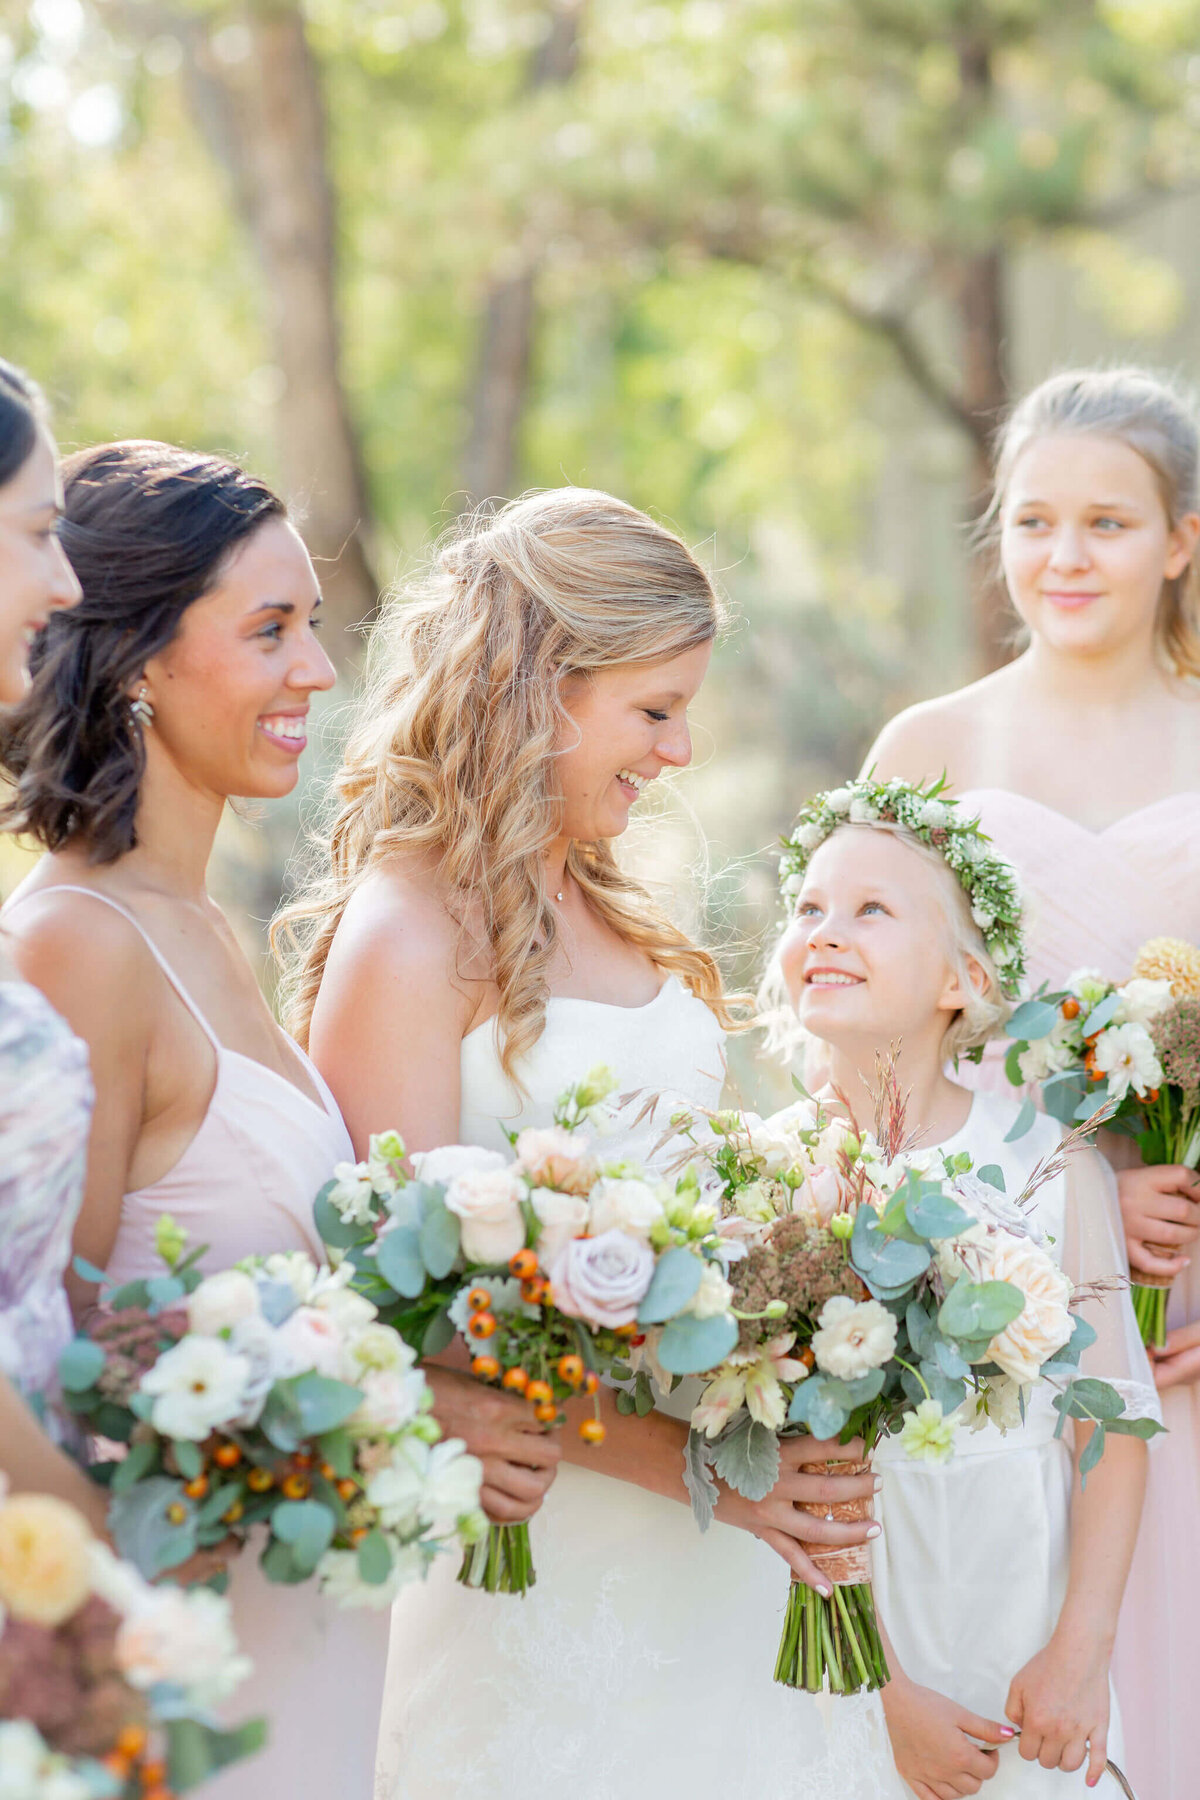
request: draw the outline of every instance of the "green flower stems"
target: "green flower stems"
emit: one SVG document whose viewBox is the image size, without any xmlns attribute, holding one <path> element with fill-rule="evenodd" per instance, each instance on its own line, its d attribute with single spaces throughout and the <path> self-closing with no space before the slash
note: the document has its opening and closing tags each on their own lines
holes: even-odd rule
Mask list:
<svg viewBox="0 0 1200 1800">
<path fill-rule="evenodd" d="M 1200 1109 L 1191 1108 L 1181 1113 L 1177 1102 L 1172 1096 L 1180 1091 L 1164 1086 L 1157 1100 L 1143 1103 L 1147 1135 L 1163 1153 L 1143 1157 L 1148 1166 L 1165 1163 L 1194 1167 L 1197 1159 L 1197 1139 L 1200 1134 Z M 1131 1282 L 1131 1299 L 1143 1343 L 1158 1348 L 1165 1346 L 1167 1331 L 1166 1319 L 1171 1283 Z"/>
<path fill-rule="evenodd" d="M 835 1586 L 829 1599 L 799 1582 L 792 1582 L 773 1679 L 782 1684 L 816 1694 L 827 1688 L 833 1694 L 847 1695 L 881 1688 L 891 1678 L 877 1623 L 869 1581 Z"/>
<path fill-rule="evenodd" d="M 515 1524 L 491 1525 L 486 1536 L 465 1551 L 457 1580 L 465 1586 L 493 1593 L 505 1593 L 523 1596 L 536 1582 L 527 1521 Z"/>
</svg>

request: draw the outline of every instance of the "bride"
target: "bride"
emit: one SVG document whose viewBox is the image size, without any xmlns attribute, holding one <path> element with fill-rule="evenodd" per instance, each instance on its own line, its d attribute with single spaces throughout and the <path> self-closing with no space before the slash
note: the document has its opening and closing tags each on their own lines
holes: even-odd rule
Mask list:
<svg viewBox="0 0 1200 1800">
<path fill-rule="evenodd" d="M 412 1152 L 455 1141 L 504 1148 L 504 1130 L 549 1122 L 555 1095 L 597 1063 L 610 1064 L 622 1088 L 673 1096 L 605 1140 L 608 1153 L 645 1160 L 674 1104 L 716 1105 L 723 1085 L 725 1008 L 717 969 L 617 866 L 611 847 L 645 786 L 691 759 L 687 711 L 704 678 L 721 617 L 705 572 L 677 537 L 607 494 L 571 489 L 527 497 L 479 520 L 440 555 L 424 588 L 390 610 L 373 645 L 374 673 L 339 776 L 330 870 L 283 921 L 303 947 L 292 977 L 291 1025 L 339 1099 L 360 1156 L 371 1132 L 397 1126 Z M 804 1463 L 857 1450 L 789 1439 L 777 1488 L 757 1505 L 724 1491 L 706 1537 L 692 1523 L 682 1477 L 686 1424 L 663 1406 L 644 1421 L 621 1416 L 606 1394 L 604 1447 L 532 1429 L 527 1407 L 445 1368 L 432 1370 L 440 1419 L 485 1459 L 485 1506 L 500 1521 L 531 1515 L 539 1585 L 523 1600 L 462 1589 L 449 1564 L 395 1608 L 377 1782 L 378 1800 L 439 1800 L 475 1792 L 493 1799 L 641 1800 L 681 1791 L 733 1800 L 851 1794 L 834 1772 L 813 1703 L 770 1680 L 789 1573 L 821 1585 L 800 1539 L 847 1544 L 869 1530 L 799 1514 L 794 1503 L 869 1493 L 871 1479 L 806 1475 Z M 874 1730 L 875 1711 L 843 1703 L 842 1723 Z"/>
</svg>

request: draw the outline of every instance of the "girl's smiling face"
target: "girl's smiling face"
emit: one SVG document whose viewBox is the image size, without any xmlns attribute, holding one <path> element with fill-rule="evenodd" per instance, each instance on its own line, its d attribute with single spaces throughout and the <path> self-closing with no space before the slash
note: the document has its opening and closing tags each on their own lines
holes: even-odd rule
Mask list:
<svg viewBox="0 0 1200 1800">
<path fill-rule="evenodd" d="M 1183 574 L 1196 547 L 1200 518 L 1188 513 L 1172 527 L 1153 470 L 1141 455 L 1121 440 L 1085 432 L 1037 437 L 1015 461 L 1001 510 L 1000 557 L 1011 601 L 1032 634 L 1060 652 L 1079 655 L 1107 654 L 1137 641 L 1151 641 L 1164 583 Z"/>
<path fill-rule="evenodd" d="M 951 932 L 943 875 L 935 865 L 890 830 L 850 825 L 837 830 L 814 852 L 778 955 L 783 976 L 801 1023 L 810 1034 L 852 1054 L 875 1048 L 885 1051 L 902 1040 L 908 1054 L 925 1047 L 938 1058 L 946 1028 L 969 1000 L 951 960 Z"/>
</svg>

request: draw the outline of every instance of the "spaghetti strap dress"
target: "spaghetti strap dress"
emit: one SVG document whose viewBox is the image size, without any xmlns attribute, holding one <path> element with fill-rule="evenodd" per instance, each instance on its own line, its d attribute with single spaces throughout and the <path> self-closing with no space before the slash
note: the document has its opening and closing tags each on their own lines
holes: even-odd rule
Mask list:
<svg viewBox="0 0 1200 1800">
<path fill-rule="evenodd" d="M 1200 944 L 1200 790 L 1169 795 L 1095 832 L 1026 795 L 983 787 L 954 795 L 964 810 L 979 815 L 984 830 L 1019 872 L 1027 901 L 1028 974 L 1031 991 L 1045 981 L 1055 988 L 1080 967 L 1093 967 L 1115 982 L 1127 979 L 1138 950 L 1150 937 L 1169 936 Z M 1113 1672 L 1123 1715 L 1128 1772 L 1141 1800 L 1195 1800 L 1200 1793 L 1200 1735 L 1188 1725 L 1200 1686 L 1200 1381 L 1167 1391 L 1161 1398 L 1168 1434 L 1154 1443 L 1140 1532 L 1118 1630 Z M 1167 1315 L 1170 1329 L 1200 1320 L 1200 1258 L 1193 1249 L 1193 1263 L 1174 1283 Z M 966 1086 L 1005 1089 L 1001 1052 L 987 1055 L 981 1068 L 963 1064 L 956 1077 Z M 1106 1134 L 1103 1146 L 1113 1165 L 1127 1167 L 1137 1154 L 1126 1141 Z"/>
<path fill-rule="evenodd" d="M 173 1168 L 153 1184 L 124 1195 L 116 1240 L 105 1273 L 113 1284 L 162 1272 L 153 1244 L 158 1218 L 167 1213 L 188 1231 L 192 1244 L 208 1246 L 200 1266 L 207 1272 L 228 1268 L 246 1255 L 298 1251 L 323 1260 L 311 1213 L 313 1198 L 339 1161 L 353 1161 L 352 1145 L 333 1096 L 312 1063 L 295 1045 L 296 1082 L 223 1045 L 173 968 L 132 912 L 96 889 L 60 884 L 53 891 L 81 893 L 121 914 L 142 939 L 165 979 L 213 1047 L 216 1074 L 212 1097 L 199 1129 Z M 266 1716 L 269 1732 L 265 1751 L 232 1767 L 204 1787 L 207 1800 L 253 1800 L 328 1795 L 343 1800 L 370 1800 L 388 1642 L 387 1613 L 339 1609 L 308 1583 L 293 1587 L 272 1583 L 260 1572 L 253 1538 L 230 1563 L 230 1594 L 240 1646 L 254 1663 L 254 1672 L 229 1703 L 230 1720 Z"/>
</svg>

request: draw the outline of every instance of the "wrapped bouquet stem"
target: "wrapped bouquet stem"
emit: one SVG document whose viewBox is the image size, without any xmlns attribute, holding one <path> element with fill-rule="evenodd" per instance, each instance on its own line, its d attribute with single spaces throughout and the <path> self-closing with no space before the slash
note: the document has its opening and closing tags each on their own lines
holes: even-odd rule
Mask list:
<svg viewBox="0 0 1200 1800">
<path fill-rule="evenodd" d="M 870 1548 L 864 1544 L 832 1547 L 813 1544 L 805 1547 L 814 1565 L 833 1587 L 829 1598 L 798 1581 L 791 1584 L 775 1672 L 776 1682 L 810 1691 L 828 1690 L 843 1695 L 883 1686 L 890 1676 L 872 1599 Z M 871 1517 L 871 1501 L 864 1497 L 829 1503 L 799 1503 L 801 1509 L 818 1517 L 856 1524 Z M 829 1462 L 808 1464 L 811 1474 L 854 1476 L 870 1474 L 871 1463 Z"/>
</svg>

